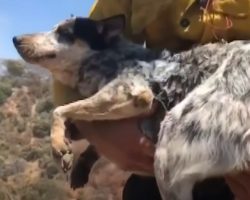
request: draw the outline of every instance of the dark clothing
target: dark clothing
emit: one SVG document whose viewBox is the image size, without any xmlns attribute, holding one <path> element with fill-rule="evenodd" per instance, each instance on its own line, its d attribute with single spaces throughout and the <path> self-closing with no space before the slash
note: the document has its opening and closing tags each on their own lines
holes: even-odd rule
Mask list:
<svg viewBox="0 0 250 200">
<path fill-rule="evenodd" d="M 123 191 L 123 200 L 161 200 L 160 194 L 159 192 L 155 178 L 151 177 L 144 177 L 136 175 L 131 175 L 126 184 Z"/>
<path fill-rule="evenodd" d="M 144 177 L 136 175 L 131 175 L 126 184 L 123 191 L 123 200 L 161 200 L 160 194 L 157 185 L 155 178 L 151 177 Z M 229 188 L 225 182 L 223 178 L 215 178 L 211 179 L 207 179 L 207 180 L 195 185 L 194 189 L 193 190 L 193 196 L 194 200 L 231 200 L 235 199 Z"/>
</svg>

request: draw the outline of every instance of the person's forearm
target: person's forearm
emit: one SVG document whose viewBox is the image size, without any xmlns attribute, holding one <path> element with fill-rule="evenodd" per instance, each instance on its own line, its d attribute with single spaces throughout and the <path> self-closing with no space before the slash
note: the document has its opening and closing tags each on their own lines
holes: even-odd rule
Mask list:
<svg viewBox="0 0 250 200">
<path fill-rule="evenodd" d="M 226 180 L 231 189 L 235 196 L 237 200 L 249 200 L 250 198 L 250 172 L 243 172 L 237 175 L 231 176 L 226 177 Z"/>
</svg>

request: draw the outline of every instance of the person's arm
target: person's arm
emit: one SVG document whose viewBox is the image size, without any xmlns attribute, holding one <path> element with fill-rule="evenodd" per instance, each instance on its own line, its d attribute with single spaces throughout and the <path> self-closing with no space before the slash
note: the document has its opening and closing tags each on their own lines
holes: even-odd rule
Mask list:
<svg viewBox="0 0 250 200">
<path fill-rule="evenodd" d="M 89 122 L 79 121 L 75 122 L 76 125 L 79 131 L 96 149 L 99 154 L 104 156 L 124 170 L 141 172 L 149 175 L 153 175 L 154 144 L 149 140 L 143 136 L 139 127 L 139 124 L 142 117 L 141 117 L 127 119 L 111 121 L 103 121 Z"/>
<path fill-rule="evenodd" d="M 235 196 L 237 200 L 249 200 L 250 198 L 250 172 L 243 172 L 237 175 L 231 176 L 227 176 L 226 179 L 227 183 L 231 189 Z"/>
<path fill-rule="evenodd" d="M 99 153 L 100 153 L 117 164 L 122 168 L 129 171 L 143 171 L 146 173 L 150 171 L 153 173 L 153 167 L 154 145 L 150 141 L 143 137 L 138 127 L 139 120 L 136 118 L 132 118 L 134 119 L 130 119 L 115 121 L 101 122 L 87 123 L 89 122 L 78 121 L 76 124 L 81 133 L 85 134 L 88 139 L 96 146 Z M 250 200 L 250 173 L 242 172 L 241 174 L 233 176 L 227 176 L 226 180 L 228 184 L 235 196 L 237 200 Z"/>
</svg>

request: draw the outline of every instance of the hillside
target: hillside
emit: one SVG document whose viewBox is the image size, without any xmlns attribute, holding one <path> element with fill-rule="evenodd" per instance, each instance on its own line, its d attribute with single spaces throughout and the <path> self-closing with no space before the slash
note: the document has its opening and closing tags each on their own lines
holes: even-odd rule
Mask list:
<svg viewBox="0 0 250 200">
<path fill-rule="evenodd" d="M 50 77 L 47 71 L 32 65 L 27 64 L 22 61 L 10 60 L 1 60 L 0 63 L 0 152 L 0 200 L 82 200 L 86 199 L 91 200 L 113 200 L 120 199 L 120 194 L 127 175 L 123 172 L 117 169 L 114 165 L 103 159 L 97 163 L 92 171 L 89 184 L 83 189 L 74 192 L 69 189 L 65 176 L 55 164 L 50 154 L 50 146 L 49 135 L 51 110 L 53 110 L 53 105 L 51 100 L 50 85 Z"/>
</svg>

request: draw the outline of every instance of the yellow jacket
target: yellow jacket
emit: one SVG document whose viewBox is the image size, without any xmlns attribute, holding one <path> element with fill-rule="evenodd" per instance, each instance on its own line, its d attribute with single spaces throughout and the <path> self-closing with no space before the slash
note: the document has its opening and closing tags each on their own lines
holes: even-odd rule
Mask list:
<svg viewBox="0 0 250 200">
<path fill-rule="evenodd" d="M 94 19 L 101 19 L 118 14 L 123 14 L 126 16 L 127 24 L 125 35 L 134 41 L 139 43 L 146 42 L 147 47 L 152 48 L 167 48 L 171 50 L 176 51 L 187 48 L 194 43 L 206 43 L 211 41 L 215 41 L 222 38 L 228 41 L 239 39 L 250 39 L 250 0 L 96 0 L 96 1 L 90 13 L 90 17 Z M 59 82 L 54 82 L 54 97 L 56 104 L 63 104 L 63 102 L 69 102 L 74 93 L 75 92 L 63 86 Z"/>
<path fill-rule="evenodd" d="M 199 43 L 205 43 L 223 38 L 226 40 L 245 39 L 250 39 L 250 0 L 96 0 L 89 16 L 94 19 L 100 19 L 117 14 L 124 14 L 127 19 L 127 24 L 126 35 L 134 40 L 139 42 L 143 40 L 146 41 L 148 47 L 153 48 L 168 48 L 172 50 L 179 50 L 185 48 L 188 44 Z M 208 2 L 210 3 L 208 9 L 205 8 Z"/>
</svg>

